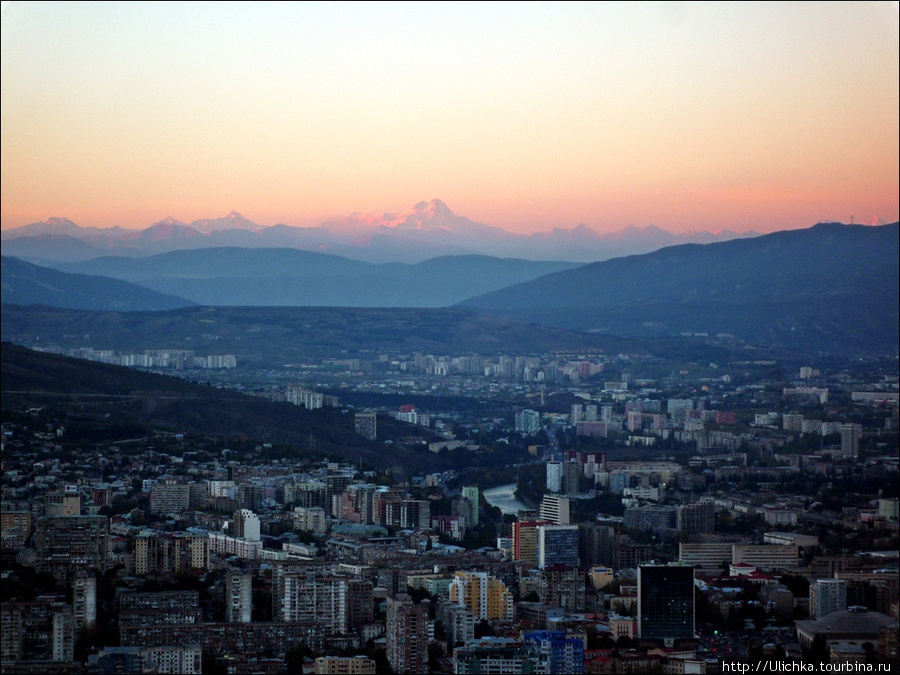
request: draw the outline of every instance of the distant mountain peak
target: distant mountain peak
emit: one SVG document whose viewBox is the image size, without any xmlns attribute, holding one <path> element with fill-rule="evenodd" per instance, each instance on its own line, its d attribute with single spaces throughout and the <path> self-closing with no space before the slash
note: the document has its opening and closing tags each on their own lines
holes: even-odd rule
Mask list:
<svg viewBox="0 0 900 675">
<path fill-rule="evenodd" d="M 61 217 L 51 217 L 44 221 L 47 225 L 54 227 L 61 228 L 78 228 L 79 226 L 75 223 L 67 218 Z"/>
<path fill-rule="evenodd" d="M 412 208 L 430 218 L 454 217 L 456 215 L 441 199 L 433 199 L 428 202 L 419 202 Z"/>
<path fill-rule="evenodd" d="M 178 220 L 171 216 L 167 216 L 167 217 L 157 222 L 152 224 L 151 227 L 156 226 L 185 226 L 186 224 Z"/>
<path fill-rule="evenodd" d="M 468 220 L 456 215 L 444 202 L 438 199 L 433 199 L 428 202 L 422 201 L 417 203 L 409 210 L 396 214 L 384 214 L 381 225 L 399 230 L 444 230 L 449 231 L 455 229 L 451 227 L 458 221 Z"/>
<path fill-rule="evenodd" d="M 203 219 L 192 222 L 189 226 L 200 232 L 206 234 L 223 230 L 232 230 L 237 229 L 258 232 L 265 228 L 246 218 L 234 209 L 218 219 Z"/>
</svg>

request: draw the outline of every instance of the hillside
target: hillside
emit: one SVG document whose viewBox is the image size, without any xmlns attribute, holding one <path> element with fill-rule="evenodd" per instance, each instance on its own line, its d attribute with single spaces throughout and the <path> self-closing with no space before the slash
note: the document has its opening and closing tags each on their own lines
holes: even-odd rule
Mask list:
<svg viewBox="0 0 900 675">
<path fill-rule="evenodd" d="M 132 353 L 150 349 L 190 349 L 199 354 L 235 354 L 238 364 L 236 374 L 267 372 L 291 367 L 308 359 L 371 359 L 378 354 L 416 354 L 454 355 L 477 353 L 485 356 L 564 353 L 588 354 L 592 353 L 623 354 L 670 363 L 691 362 L 704 363 L 786 358 L 790 353 L 754 347 L 731 340 L 690 337 L 618 337 L 596 333 L 582 333 L 473 312 L 459 308 L 421 309 L 195 307 L 163 312 L 96 312 L 4 305 L 0 309 L 0 332 L 3 340 L 27 346 L 110 349 Z"/>
<path fill-rule="evenodd" d="M 83 274 L 72 274 L 32 264 L 13 257 L 3 256 L 0 265 L 0 278 L 2 285 L 2 303 L 22 305 L 43 305 L 74 309 L 121 311 L 148 310 L 166 310 L 195 304 L 180 297 L 159 292 L 125 281 L 108 277 Z"/>
<path fill-rule="evenodd" d="M 833 353 L 864 351 L 895 353 L 898 341 L 898 286 L 900 279 L 898 224 L 874 227 L 823 224 L 807 229 L 780 232 L 756 238 L 701 245 L 675 246 L 644 255 L 615 259 L 557 273 L 465 301 L 459 306 L 492 314 L 564 328 L 631 336 L 668 335 L 683 333 L 728 333 L 754 344 Z"/>
<path fill-rule="evenodd" d="M 336 409 L 307 410 L 287 403 L 277 403 L 227 390 L 204 386 L 176 378 L 29 350 L 4 342 L 0 348 L 0 372 L 2 376 L 2 407 L 4 411 L 40 406 L 49 407 L 68 415 L 67 430 L 70 436 L 78 430 L 85 435 L 125 429 L 131 434 L 147 435 L 156 430 L 226 438 L 243 437 L 258 441 L 284 444 L 319 455 L 369 463 L 376 468 L 387 468 L 398 464 L 415 470 L 439 464 L 439 458 L 423 449 L 404 447 L 399 441 L 388 448 L 382 443 L 368 441 L 353 432 L 353 417 Z M 392 420 L 378 421 L 381 439 L 408 433 L 406 426 Z"/>
<path fill-rule="evenodd" d="M 188 299 L 197 304 L 224 306 L 440 307 L 454 304 L 469 297 L 577 266 L 573 263 L 494 258 L 486 256 L 443 256 L 412 265 L 399 263 L 372 264 L 330 254 L 286 248 L 256 248 L 220 247 L 170 252 L 138 259 L 108 256 L 77 263 L 57 264 L 56 268 L 71 272 L 110 276 Z"/>
<path fill-rule="evenodd" d="M 573 332 L 484 315 L 461 309 L 377 309 L 302 307 L 295 308 L 235 307 L 195 307 L 162 312 L 97 312 L 3 305 L 0 332 L 3 340 L 26 345 L 36 344 L 75 347 L 89 345 L 95 348 L 140 351 L 146 349 L 192 349 L 202 353 L 234 353 L 240 365 L 274 367 L 312 357 L 344 358 L 367 351 L 448 354 L 473 352 L 485 354 L 536 353 L 564 350 L 604 350 L 612 353 L 646 351 L 638 341 Z"/>
</svg>

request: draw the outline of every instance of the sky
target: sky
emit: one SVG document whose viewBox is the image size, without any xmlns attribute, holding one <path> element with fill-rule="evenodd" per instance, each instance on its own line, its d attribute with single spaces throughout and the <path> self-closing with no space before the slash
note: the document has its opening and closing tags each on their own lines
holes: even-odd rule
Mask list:
<svg viewBox="0 0 900 675">
<path fill-rule="evenodd" d="M 187 222 L 236 210 L 257 223 L 311 226 L 354 213 L 402 212 L 418 201 L 440 198 L 458 215 L 523 234 L 585 223 L 600 232 L 653 224 L 674 232 L 727 229 L 765 232 L 809 226 L 819 221 L 897 221 L 900 154 L 898 2 L 699 3 L 685 2 L 609 3 L 38 3 L 2 1 L 0 225 L 6 229 L 54 217 L 67 217 L 83 226 L 142 228 L 168 216 Z"/>
</svg>

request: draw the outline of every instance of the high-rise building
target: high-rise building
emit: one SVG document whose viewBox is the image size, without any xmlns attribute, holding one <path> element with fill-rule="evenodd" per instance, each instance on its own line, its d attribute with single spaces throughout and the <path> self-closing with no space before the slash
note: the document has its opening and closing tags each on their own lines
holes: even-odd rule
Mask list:
<svg viewBox="0 0 900 675">
<path fill-rule="evenodd" d="M 480 492 L 478 486 L 465 486 L 462 490 L 462 496 L 470 502 L 471 506 L 470 516 L 472 525 L 477 526 L 479 523 L 479 508 Z"/>
<path fill-rule="evenodd" d="M 581 639 L 573 638 L 567 638 L 564 631 L 525 631 L 523 635 L 523 643 L 528 647 L 536 661 L 541 665 L 533 671 L 551 674 L 580 674 L 584 672 L 584 643 Z"/>
<path fill-rule="evenodd" d="M 38 571 L 50 572 L 60 581 L 66 581 L 73 576 L 76 571 L 81 570 L 90 574 L 95 570 L 105 571 L 107 563 L 107 549 L 109 520 L 104 516 L 75 515 L 69 516 L 43 517 L 39 520 L 34 537 L 38 558 Z"/>
<path fill-rule="evenodd" d="M 503 582 L 484 572 L 456 572 L 453 580 L 450 585 L 450 601 L 465 607 L 471 611 L 478 620 L 513 619 L 513 598 L 512 594 Z"/>
<path fill-rule="evenodd" d="M 341 513 L 335 515 L 352 522 L 367 524 L 373 524 L 375 520 L 374 496 L 379 486 L 372 484 L 350 484 L 341 495 Z"/>
<path fill-rule="evenodd" d="M 356 631 L 360 625 L 372 622 L 374 617 L 374 588 L 372 582 L 357 578 L 347 578 L 346 583 L 346 625 L 348 632 Z"/>
<path fill-rule="evenodd" d="M 225 576 L 226 585 L 225 596 L 225 621 L 229 623 L 250 623 L 252 619 L 252 576 L 250 572 L 245 570 L 229 569 Z"/>
<path fill-rule="evenodd" d="M 679 532 L 686 533 L 710 533 L 714 531 L 715 527 L 715 509 L 714 502 L 709 500 L 688 504 L 680 505 L 677 510 L 676 522 Z"/>
<path fill-rule="evenodd" d="M 260 525 L 258 515 L 248 509 L 241 509 L 234 513 L 233 525 L 234 527 L 233 535 L 237 538 L 244 539 L 248 541 L 260 541 Z"/>
<path fill-rule="evenodd" d="M 376 413 L 356 413 L 354 419 L 354 426 L 356 433 L 361 435 L 370 440 L 374 441 L 377 437 L 377 418 Z"/>
<path fill-rule="evenodd" d="M 140 575 L 151 573 L 180 572 L 209 568 L 209 559 L 210 541 L 209 536 L 184 532 L 170 533 L 154 533 L 141 533 L 134 538 L 134 564 L 135 574 Z"/>
<path fill-rule="evenodd" d="M 809 605 L 810 619 L 816 620 L 821 619 L 834 612 L 847 609 L 847 600 L 848 582 L 844 579 L 829 578 L 831 579 L 818 579 L 810 588 Z"/>
<path fill-rule="evenodd" d="M 0 548 L 15 551 L 24 547 L 26 542 L 32 533 L 32 515 L 30 511 L 4 508 L 0 514 Z"/>
<path fill-rule="evenodd" d="M 784 430 L 798 433 L 802 431 L 803 419 L 804 419 L 802 414 L 792 413 L 786 413 L 782 415 L 782 425 Z"/>
<path fill-rule="evenodd" d="M 412 602 L 409 595 L 402 593 L 387 599 L 385 636 L 386 640 L 386 653 L 389 664 L 395 673 L 427 673 L 428 613 L 424 606 Z"/>
<path fill-rule="evenodd" d="M 536 567 L 538 563 L 538 527 L 547 524 L 551 524 L 549 521 L 522 521 L 513 523 L 513 554 L 515 560 L 522 560 L 531 566 Z"/>
<path fill-rule="evenodd" d="M 637 620 L 639 637 L 659 639 L 690 638 L 694 637 L 695 605 L 694 568 L 675 565 L 641 565 L 638 569 L 638 609 Z"/>
<path fill-rule="evenodd" d="M 291 622 L 319 622 L 327 633 L 348 633 L 348 606 L 347 597 L 350 579 L 346 576 L 333 574 L 321 567 L 304 565 L 300 566 L 287 563 L 275 564 L 273 579 L 273 613 L 280 621 Z"/>
<path fill-rule="evenodd" d="M 293 513 L 293 521 L 294 529 L 300 531 L 308 531 L 322 533 L 326 532 L 327 528 L 327 524 L 324 507 L 295 507 Z"/>
<path fill-rule="evenodd" d="M 235 486 L 235 497 L 239 509 L 244 509 L 255 512 L 261 510 L 263 503 L 263 494 L 262 487 L 259 485 L 244 483 Z"/>
<path fill-rule="evenodd" d="M 52 617 L 52 661 L 67 661 L 71 662 L 74 658 L 75 630 L 74 614 L 70 607 L 63 605 L 55 610 Z"/>
<path fill-rule="evenodd" d="M 569 497 L 556 494 L 545 494 L 540 505 L 540 519 L 559 525 L 570 525 L 570 502 Z"/>
<path fill-rule="evenodd" d="M 446 634 L 448 645 L 453 646 L 460 644 L 466 644 L 474 640 L 474 631 L 476 620 L 474 615 L 468 608 L 452 603 L 441 603 L 440 608 L 440 618 Z"/>
<path fill-rule="evenodd" d="M 541 429 L 540 419 L 540 415 L 537 411 L 525 409 L 515 414 L 515 431 L 520 433 L 529 434 L 535 434 Z"/>
<path fill-rule="evenodd" d="M 549 607 L 561 608 L 567 611 L 581 611 L 585 607 L 586 577 L 584 571 L 578 568 L 561 565 L 553 565 L 540 570 L 540 589 L 539 594 L 540 602 Z"/>
<path fill-rule="evenodd" d="M 546 464 L 546 489 L 552 493 L 559 493 L 563 491 L 564 484 L 563 469 L 563 463 L 558 461 L 548 461 Z"/>
<path fill-rule="evenodd" d="M 679 562 L 683 565 L 688 565 L 699 569 L 708 574 L 727 572 L 727 568 L 733 561 L 733 544 L 729 542 L 681 542 L 679 546 Z"/>
<path fill-rule="evenodd" d="M 627 508 L 623 517 L 623 523 L 626 528 L 642 531 L 653 531 L 662 532 L 674 526 L 676 513 L 675 506 L 648 506 L 633 508 Z"/>
<path fill-rule="evenodd" d="M 60 492 L 47 493 L 44 498 L 45 504 L 45 515 L 50 516 L 75 516 L 80 515 L 81 498 L 76 486 L 68 485 Z"/>
<path fill-rule="evenodd" d="M 97 588 L 96 577 L 91 574 L 81 573 L 73 579 L 73 608 L 76 634 L 81 635 L 92 630 L 96 626 L 97 612 Z"/>
<path fill-rule="evenodd" d="M 582 404 L 572 404 L 571 409 L 570 420 L 572 425 L 575 425 L 579 422 L 584 420 L 584 413 Z"/>
<path fill-rule="evenodd" d="M 188 510 L 190 506 L 190 488 L 188 484 L 178 483 L 174 480 L 168 480 L 163 483 L 157 483 L 151 487 L 150 502 L 150 509 L 153 514 L 160 514 L 179 513 Z"/>
<path fill-rule="evenodd" d="M 851 423 L 840 424 L 841 450 L 843 455 L 847 457 L 858 457 L 860 440 L 862 433 L 862 425 Z"/>
<path fill-rule="evenodd" d="M 537 565 L 540 570 L 552 565 L 564 565 L 572 567 L 579 567 L 579 561 L 578 553 L 579 545 L 578 527 L 574 525 L 542 525 L 537 528 Z"/>
<path fill-rule="evenodd" d="M 576 458 L 565 461 L 562 465 L 563 469 L 562 474 L 562 491 L 569 495 L 578 494 L 580 489 L 580 483 L 583 472 L 580 461 Z"/>
</svg>

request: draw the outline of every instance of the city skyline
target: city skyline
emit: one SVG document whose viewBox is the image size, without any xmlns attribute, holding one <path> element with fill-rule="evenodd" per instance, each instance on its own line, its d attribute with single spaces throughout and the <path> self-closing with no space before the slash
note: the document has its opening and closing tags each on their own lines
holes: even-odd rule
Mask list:
<svg viewBox="0 0 900 675">
<path fill-rule="evenodd" d="M 493 4 L 457 8 L 446 5 L 219 5 L 215 12 L 198 5 L 2 3 L 2 228 L 7 229 L 57 216 L 88 226 L 142 228 L 169 215 L 185 222 L 238 210 L 253 222 L 309 227 L 353 213 L 397 213 L 418 200 L 438 198 L 474 221 L 525 234 L 583 223 L 600 232 L 653 224 L 675 233 L 690 230 L 770 231 L 808 227 L 818 221 L 894 222 L 898 217 L 898 123 L 897 2 L 699 6 L 688 4 L 537 6 Z"/>
</svg>

